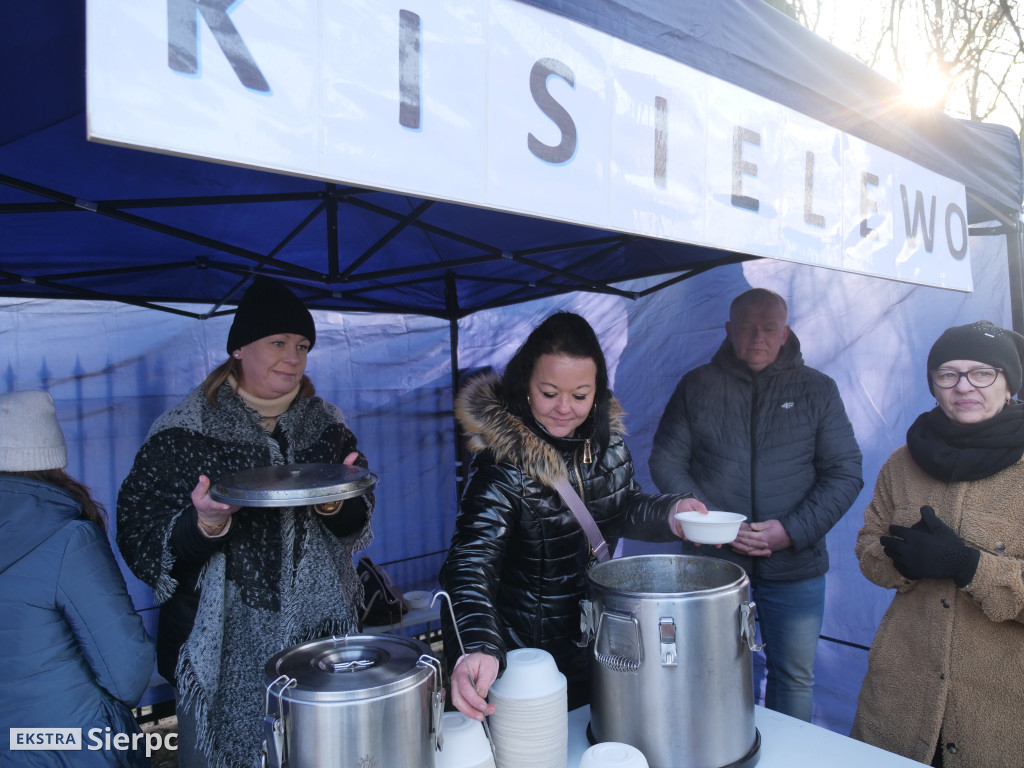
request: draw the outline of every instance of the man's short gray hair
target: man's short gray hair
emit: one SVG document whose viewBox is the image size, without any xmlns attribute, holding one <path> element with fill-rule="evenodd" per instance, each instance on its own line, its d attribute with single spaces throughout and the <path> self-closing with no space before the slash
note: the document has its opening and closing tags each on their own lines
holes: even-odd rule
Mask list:
<svg viewBox="0 0 1024 768">
<path fill-rule="evenodd" d="M 736 322 L 739 315 L 744 313 L 747 309 L 753 305 L 769 301 L 777 302 L 781 307 L 788 324 L 788 306 L 783 297 L 771 290 L 762 288 L 752 288 L 736 296 L 730 306 L 730 322 Z"/>
</svg>

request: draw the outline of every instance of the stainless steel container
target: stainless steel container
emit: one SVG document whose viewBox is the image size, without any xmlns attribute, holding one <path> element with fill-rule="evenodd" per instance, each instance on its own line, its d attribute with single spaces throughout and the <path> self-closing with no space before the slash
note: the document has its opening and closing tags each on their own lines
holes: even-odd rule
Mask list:
<svg viewBox="0 0 1024 768">
<path fill-rule="evenodd" d="M 429 654 L 429 648 L 418 640 L 399 636 L 366 634 L 319 639 L 284 650 L 266 663 L 266 714 L 264 722 L 264 764 L 277 768 L 319 768 L 325 766 L 352 768 L 363 766 L 407 766 L 411 768 L 433 768 L 434 748 L 440 748 L 444 697 L 440 662 Z"/>
<path fill-rule="evenodd" d="M 754 605 L 749 599 L 749 581 L 742 568 L 723 559 L 677 555 L 644 555 L 607 561 L 592 568 L 588 578 L 588 599 L 581 602 L 584 640 L 593 640 L 591 721 L 589 734 L 594 742 L 623 742 L 641 749 L 652 768 L 751 768 L 759 758 L 760 738 L 755 726 L 751 655 L 755 645 Z"/>
</svg>

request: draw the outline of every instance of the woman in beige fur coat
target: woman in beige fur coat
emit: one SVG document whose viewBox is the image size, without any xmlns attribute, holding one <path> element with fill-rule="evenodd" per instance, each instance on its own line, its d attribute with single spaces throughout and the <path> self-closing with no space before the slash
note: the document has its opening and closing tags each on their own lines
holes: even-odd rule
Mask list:
<svg viewBox="0 0 1024 768">
<path fill-rule="evenodd" d="M 1012 397 L 1021 387 L 1024 337 L 986 322 L 947 329 L 933 346 L 928 359 L 928 381 L 939 407 L 918 417 L 908 432 L 906 445 L 895 451 L 882 468 L 855 547 L 862 571 L 873 583 L 897 591 L 875 636 L 851 736 L 918 761 L 948 768 L 1018 768 L 1024 764 L 1024 424 L 1024 405 Z"/>
</svg>

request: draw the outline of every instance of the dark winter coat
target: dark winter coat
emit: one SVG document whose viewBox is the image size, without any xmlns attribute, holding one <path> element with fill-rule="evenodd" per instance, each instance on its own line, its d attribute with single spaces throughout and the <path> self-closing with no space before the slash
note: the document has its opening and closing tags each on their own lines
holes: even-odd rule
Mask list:
<svg viewBox="0 0 1024 768">
<path fill-rule="evenodd" d="M 74 755 L 74 766 L 148 765 L 143 756 L 130 751 L 90 749 L 89 732 L 134 734 L 140 731 L 130 711 L 147 687 L 154 669 L 154 647 L 133 604 L 107 538 L 99 526 L 81 518 L 81 506 L 71 494 L 47 482 L 11 475 L 0 475 L 0 714 L 0 731 L 5 745 L 0 751 L 0 765 L 15 765 L 30 757 L 33 765 L 66 765 L 67 755 Z M 82 728 L 83 750 L 75 752 L 55 751 L 8 752 L 6 742 L 10 728 Z"/>
<path fill-rule="evenodd" d="M 742 566 L 754 582 L 758 579 L 786 581 L 810 578 L 824 574 L 829 567 L 825 536 L 852 504 L 863 486 L 860 451 L 834 380 L 803 363 L 798 338 L 791 332 L 776 361 L 756 375 L 735 353 L 727 338 L 710 362 L 684 375 L 669 401 L 655 435 L 649 466 L 654 481 L 662 492 L 690 491 L 709 508 L 741 513 L 752 521 L 780 520 L 793 545 L 766 558 L 744 558 L 727 546 L 713 550 L 684 543 L 684 553 L 721 556 Z"/>
<path fill-rule="evenodd" d="M 214 766 L 249 765 L 258 757 L 265 706 L 264 665 L 274 654 L 300 642 L 331 634 L 355 631 L 362 591 L 353 563 L 354 553 L 369 544 L 373 495 L 347 500 L 336 517 L 319 516 L 311 506 L 272 508 L 245 507 L 234 513 L 227 535 L 212 540 L 198 534 L 191 493 L 202 473 L 214 482 L 242 469 L 291 463 L 340 463 L 357 445 L 337 408 L 317 397 L 297 398 L 278 419 L 273 435 L 260 426 L 260 418 L 226 383 L 217 392 L 217 406 L 210 404 L 198 388 L 155 422 L 118 496 L 118 546 L 134 574 L 152 587 L 157 603 L 166 606 L 170 621 L 162 615 L 159 633 L 161 650 L 175 661 L 180 704 L 198 716 L 199 745 Z"/>
<path fill-rule="evenodd" d="M 449 552 L 440 574 L 441 586 L 451 595 L 466 653 L 480 651 L 496 656 L 503 671 L 506 651 L 527 646 L 549 651 L 568 678 L 586 676 L 586 650 L 576 646 L 580 633 L 580 599 L 586 596 L 586 574 L 592 558 L 587 536 L 553 487 L 559 478 L 568 478 L 597 523 L 612 552 L 621 536 L 657 541 L 674 541 L 668 518 L 679 496 L 653 496 L 642 493 L 633 476 L 633 467 L 617 405 L 613 401 L 609 446 L 593 446 L 593 463 L 583 463 L 583 439 L 557 439 L 532 422 L 528 425 L 508 412 L 498 396 L 499 380 L 487 375 L 467 383 L 458 397 L 456 412 L 474 455 L 471 477 L 464 493 Z M 446 621 L 445 649 L 451 664 L 458 655 L 458 643 Z"/>
</svg>

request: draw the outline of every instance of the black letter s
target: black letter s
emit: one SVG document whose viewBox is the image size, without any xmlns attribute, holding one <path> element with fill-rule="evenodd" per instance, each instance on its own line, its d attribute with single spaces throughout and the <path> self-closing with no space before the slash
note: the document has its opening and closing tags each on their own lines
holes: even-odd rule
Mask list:
<svg viewBox="0 0 1024 768">
<path fill-rule="evenodd" d="M 530 77 L 530 89 L 535 102 L 545 114 L 554 122 L 561 132 L 561 142 L 553 147 L 540 142 L 531 132 L 528 136 L 528 147 L 532 154 L 545 162 L 560 164 L 569 161 L 576 151 L 577 139 L 576 127 L 568 111 L 551 96 L 546 87 L 547 80 L 550 75 L 557 75 L 567 82 L 570 86 L 575 87 L 574 74 L 568 66 L 556 59 L 544 58 L 534 64 Z"/>
</svg>

